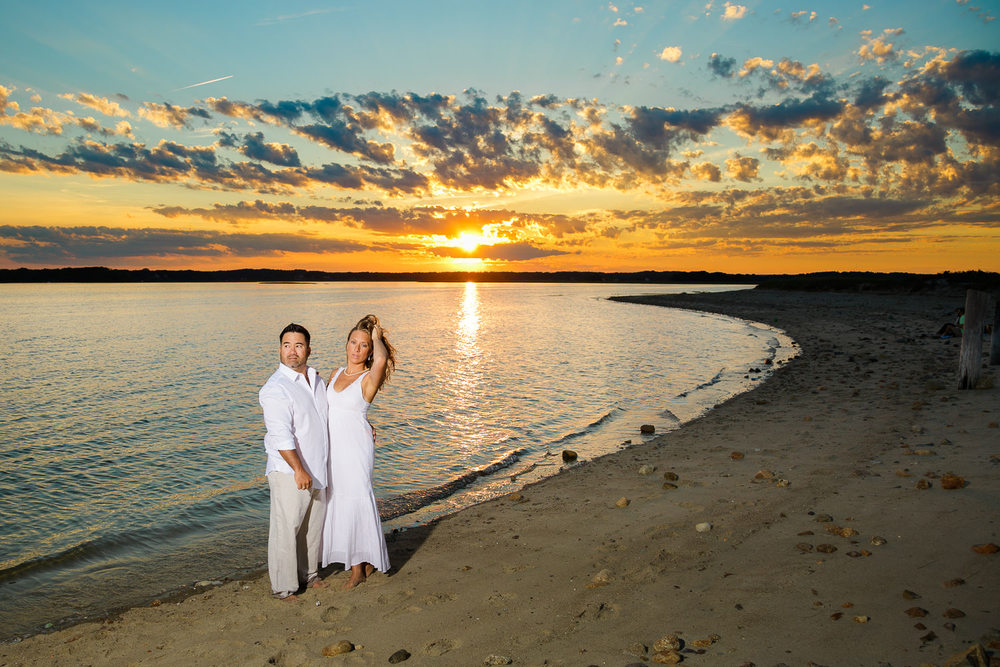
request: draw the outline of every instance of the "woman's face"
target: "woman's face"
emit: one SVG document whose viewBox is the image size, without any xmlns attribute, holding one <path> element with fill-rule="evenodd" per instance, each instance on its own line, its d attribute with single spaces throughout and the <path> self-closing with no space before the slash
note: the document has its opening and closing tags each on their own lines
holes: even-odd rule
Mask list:
<svg viewBox="0 0 1000 667">
<path fill-rule="evenodd" d="M 353 365 L 364 365 L 371 351 L 371 340 L 370 336 L 367 332 L 360 330 L 356 330 L 351 333 L 346 347 L 348 362 Z"/>
</svg>

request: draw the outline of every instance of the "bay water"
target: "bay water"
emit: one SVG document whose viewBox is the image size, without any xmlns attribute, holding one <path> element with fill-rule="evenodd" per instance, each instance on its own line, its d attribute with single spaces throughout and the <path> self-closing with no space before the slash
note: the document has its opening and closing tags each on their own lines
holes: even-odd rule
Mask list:
<svg viewBox="0 0 1000 667">
<path fill-rule="evenodd" d="M 561 450 L 573 449 L 582 461 L 645 441 L 638 426 L 651 423 L 662 434 L 764 379 L 767 369 L 796 354 L 794 343 L 778 329 L 722 316 L 608 301 L 610 295 L 738 289 L 742 286 L 515 283 L 338 283 L 0 284 L 0 363 L 4 369 L 0 395 L 0 641 L 141 604 L 204 580 L 246 576 L 263 568 L 266 556 L 268 491 L 264 473 L 263 424 L 256 393 L 278 364 L 278 332 L 293 320 L 312 332 L 312 364 L 326 378 L 344 362 L 347 331 L 366 313 L 378 314 L 398 352 L 398 367 L 368 413 L 377 431 L 375 488 L 386 531 L 400 530 L 511 491 L 562 469 Z"/>
</svg>

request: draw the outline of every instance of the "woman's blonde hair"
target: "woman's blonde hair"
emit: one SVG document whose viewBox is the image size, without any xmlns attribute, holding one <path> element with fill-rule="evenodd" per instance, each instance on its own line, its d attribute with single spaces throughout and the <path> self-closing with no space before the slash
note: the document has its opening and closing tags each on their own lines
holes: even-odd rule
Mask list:
<svg viewBox="0 0 1000 667">
<path fill-rule="evenodd" d="M 368 314 L 361 319 L 348 333 L 347 339 L 350 340 L 351 334 L 355 331 L 363 331 L 369 334 L 370 337 L 375 326 L 379 326 L 382 330 L 382 341 L 387 351 L 387 361 L 384 379 L 383 382 L 388 382 L 391 374 L 395 367 L 395 348 L 391 345 L 386 336 L 386 330 L 381 325 L 377 317 L 373 314 Z M 365 361 L 366 368 L 371 368 L 373 360 L 374 344 L 373 344 L 369 354 Z"/>
</svg>

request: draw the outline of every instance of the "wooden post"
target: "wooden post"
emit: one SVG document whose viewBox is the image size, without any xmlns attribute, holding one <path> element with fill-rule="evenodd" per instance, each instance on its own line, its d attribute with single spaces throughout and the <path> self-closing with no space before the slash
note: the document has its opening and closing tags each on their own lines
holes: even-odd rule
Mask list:
<svg viewBox="0 0 1000 667">
<path fill-rule="evenodd" d="M 989 360 L 989 365 L 996 365 L 1000 364 L 1000 300 L 994 300 L 994 313 L 991 340 L 991 348 Z"/>
<path fill-rule="evenodd" d="M 982 349 L 982 333 L 990 298 L 988 293 L 970 289 L 967 292 L 964 324 L 960 355 L 960 389 L 971 389 L 975 387 L 980 377 Z"/>
</svg>

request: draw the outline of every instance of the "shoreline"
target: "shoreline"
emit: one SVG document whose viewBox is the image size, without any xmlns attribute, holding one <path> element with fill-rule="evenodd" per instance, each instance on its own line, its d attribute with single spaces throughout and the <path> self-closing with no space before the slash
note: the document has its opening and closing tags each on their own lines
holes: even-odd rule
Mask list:
<svg viewBox="0 0 1000 667">
<path fill-rule="evenodd" d="M 334 573 L 329 589 L 306 592 L 294 606 L 269 600 L 266 577 L 247 578 L 151 607 L 135 608 L 104 622 L 88 622 L 0 647 L 0 665 L 136 663 L 185 664 L 259 663 L 294 664 L 322 660 L 322 649 L 344 639 L 362 647 L 335 659 L 350 664 L 383 664 L 399 648 L 413 654 L 408 664 L 482 664 L 490 655 L 510 657 L 514 664 L 631 664 L 651 660 L 656 639 L 674 633 L 684 641 L 687 664 L 818 664 L 937 663 L 977 642 L 995 654 L 1000 652 L 1000 621 L 992 593 L 1000 589 L 1000 555 L 977 554 L 971 546 L 1000 542 L 1000 450 L 996 447 L 997 389 L 957 391 L 958 344 L 928 337 L 964 297 L 803 293 L 751 290 L 733 293 L 631 297 L 622 300 L 720 313 L 782 328 L 802 351 L 761 385 L 734 397 L 704 415 L 646 443 L 587 461 L 500 499 L 489 501 L 395 535 L 388 544 L 394 571 L 350 592 L 339 591 L 344 574 Z M 967 487 L 945 491 L 939 479 L 948 472 L 965 478 Z M 673 488 L 664 488 L 664 472 L 678 475 Z"/>
</svg>

